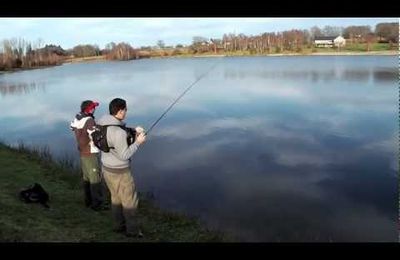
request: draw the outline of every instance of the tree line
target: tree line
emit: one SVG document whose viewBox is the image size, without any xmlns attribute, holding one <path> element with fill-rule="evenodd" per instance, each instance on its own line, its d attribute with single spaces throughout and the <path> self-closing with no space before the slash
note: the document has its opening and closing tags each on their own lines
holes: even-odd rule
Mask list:
<svg viewBox="0 0 400 260">
<path fill-rule="evenodd" d="M 341 27 L 326 26 L 322 28 L 315 26 L 308 30 L 288 30 L 280 32 L 275 32 L 263 33 L 255 36 L 251 35 L 249 36 L 242 33 L 238 34 L 229 33 L 222 36 L 222 39 L 208 39 L 204 37 L 198 36 L 193 37 L 192 43 L 189 47 L 192 53 L 213 52 L 225 52 L 248 51 L 251 53 L 277 53 L 285 51 L 299 52 L 306 48 L 313 48 L 313 39 L 323 36 L 342 36 L 349 41 L 350 44 L 355 43 L 364 43 L 368 46 L 373 43 L 388 43 L 394 46 L 398 42 L 399 36 L 399 23 L 381 23 L 376 25 L 374 30 L 369 26 L 350 26 L 345 28 Z"/>
<path fill-rule="evenodd" d="M 65 50 L 60 46 L 52 45 L 52 44 L 43 46 L 43 41 L 39 39 L 38 41 L 32 44 L 32 43 L 23 39 L 18 39 L 14 38 L 10 40 L 3 40 L 0 44 L 0 71 L 22 68 L 32 68 L 44 66 L 52 66 L 61 64 L 65 60 L 69 58 L 80 58 L 96 56 L 104 56 L 108 59 L 113 60 L 129 60 L 138 58 L 138 51 L 133 48 L 129 43 L 122 42 L 117 44 L 113 43 L 114 42 L 107 44 L 105 49 L 101 50 L 96 44 L 92 45 L 91 44 L 79 45 L 76 46 L 71 49 Z"/>
<path fill-rule="evenodd" d="M 3 40 L 0 46 L 0 70 L 9 70 L 17 68 L 30 68 L 44 66 L 50 66 L 59 64 L 61 60 L 62 50 L 60 53 L 61 48 L 58 49 L 57 46 L 51 45 L 47 45 L 44 47 L 42 47 L 43 42 L 40 40 L 33 44 L 29 42 L 22 39 L 12 39 L 10 40 Z"/>
<path fill-rule="evenodd" d="M 136 49 L 126 42 L 116 43 L 112 42 L 107 44 L 104 49 L 100 49 L 98 45 L 94 44 L 81 44 L 67 50 L 55 45 L 44 45 L 43 40 L 40 39 L 33 43 L 20 39 L 3 40 L 0 44 L 0 70 L 9 70 L 17 68 L 31 68 L 35 67 L 57 65 L 62 63 L 66 58 L 80 58 L 96 56 L 103 56 L 107 59 L 112 60 L 128 60 L 152 56 L 163 56 L 178 55 L 186 53 L 193 54 L 208 52 L 216 53 L 227 52 L 247 51 L 251 54 L 278 53 L 286 51 L 295 52 L 300 52 L 305 49 L 313 48 L 313 41 L 316 37 L 327 36 L 336 36 L 341 35 L 348 40 L 349 43 L 366 43 L 368 50 L 371 43 L 381 43 L 398 44 L 399 34 L 399 23 L 380 23 L 375 26 L 374 30 L 369 26 L 354 26 L 342 27 L 326 26 L 322 28 L 315 26 L 307 30 L 289 30 L 278 32 L 267 32 L 257 35 L 250 35 L 229 33 L 223 35 L 221 39 L 210 39 L 200 36 L 194 36 L 191 44 L 185 47 L 181 44 L 174 46 L 166 46 L 162 40 L 157 41 L 157 45 L 143 47 Z"/>
</svg>

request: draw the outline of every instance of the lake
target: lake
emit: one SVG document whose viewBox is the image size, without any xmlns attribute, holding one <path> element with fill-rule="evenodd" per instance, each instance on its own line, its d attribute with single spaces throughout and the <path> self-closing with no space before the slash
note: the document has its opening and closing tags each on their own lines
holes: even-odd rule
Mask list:
<svg viewBox="0 0 400 260">
<path fill-rule="evenodd" d="M 122 62 L 105 62 L 70 64 L 49 68 L 0 75 L 0 139 L 13 145 L 21 140 L 28 145 L 47 145 L 56 157 L 78 156 L 74 137 L 68 125 L 79 109 L 81 101 L 91 99 L 101 102 L 95 114 L 97 119 L 108 112 L 108 103 L 117 96 L 126 100 L 128 105 L 127 125 L 149 127 L 175 99 L 185 89 L 212 66 L 218 64 L 183 97 L 152 131 L 146 142 L 132 158 L 133 171 L 139 191 L 152 193 L 157 204 L 162 208 L 195 216 L 208 227 L 223 231 L 241 241 L 289 242 L 308 241 L 360 242 L 365 241 L 398 241 L 398 74 L 398 56 L 297 56 L 293 57 L 244 57 L 147 59 Z"/>
</svg>

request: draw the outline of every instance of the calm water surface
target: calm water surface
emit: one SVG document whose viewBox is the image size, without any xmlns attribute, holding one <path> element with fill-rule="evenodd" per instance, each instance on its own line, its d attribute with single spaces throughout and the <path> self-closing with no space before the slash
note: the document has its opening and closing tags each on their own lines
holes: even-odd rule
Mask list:
<svg viewBox="0 0 400 260">
<path fill-rule="evenodd" d="M 12 144 L 21 140 L 30 145 L 48 145 L 55 156 L 77 156 L 75 141 L 69 126 L 83 99 L 99 100 L 101 104 L 96 113 L 97 118 L 107 112 L 109 102 L 116 97 L 122 97 L 128 101 L 128 124 L 149 127 L 172 101 L 198 77 L 217 62 L 221 62 L 185 96 L 153 130 L 147 142 L 133 158 L 133 168 L 139 191 L 153 193 L 160 207 L 197 216 L 206 225 L 226 232 L 242 241 L 397 241 L 398 193 L 398 56 L 379 56 L 327 57 L 256 57 L 141 60 L 125 62 L 106 62 L 65 65 L 58 67 L 0 75 L 0 139 Z"/>
</svg>

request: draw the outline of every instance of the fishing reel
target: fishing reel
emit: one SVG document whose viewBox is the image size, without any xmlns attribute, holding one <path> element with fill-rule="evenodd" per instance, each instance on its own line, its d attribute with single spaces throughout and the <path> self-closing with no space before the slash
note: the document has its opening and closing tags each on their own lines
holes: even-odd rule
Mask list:
<svg viewBox="0 0 400 260">
<path fill-rule="evenodd" d="M 126 127 L 127 136 L 127 140 L 128 146 L 134 143 L 136 139 L 138 133 L 137 132 L 135 129 L 135 128 Z"/>
</svg>

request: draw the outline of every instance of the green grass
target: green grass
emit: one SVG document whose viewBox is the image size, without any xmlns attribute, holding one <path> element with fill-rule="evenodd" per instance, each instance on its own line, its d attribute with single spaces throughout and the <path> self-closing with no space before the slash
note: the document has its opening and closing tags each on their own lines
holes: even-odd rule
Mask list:
<svg viewBox="0 0 400 260">
<path fill-rule="evenodd" d="M 393 49 L 393 47 L 391 50 L 390 44 L 386 43 L 375 43 L 371 45 L 371 50 L 374 51 L 380 51 L 393 50 Z M 398 49 L 396 48 L 394 49 L 394 50 Z"/>
<path fill-rule="evenodd" d="M 346 46 L 342 49 L 345 51 L 359 51 L 364 52 L 362 51 L 367 51 L 367 44 L 365 43 L 355 43 L 353 44 L 346 44 Z M 384 51 L 391 50 L 390 47 L 390 45 L 386 43 L 374 43 L 370 45 L 370 51 Z"/>
<path fill-rule="evenodd" d="M 97 241 L 112 242 L 176 242 L 180 241 L 187 242 L 219 242 L 230 240 L 219 232 L 208 230 L 201 226 L 198 221 L 183 215 L 163 211 L 154 206 L 151 200 L 141 198 L 138 213 L 138 217 L 143 224 L 142 230 L 146 237 L 141 239 L 127 238 L 123 235 L 112 232 L 112 220 L 111 211 L 96 212 L 83 207 L 83 196 L 80 186 L 80 178 L 67 159 L 62 163 L 55 163 L 51 158 L 47 149 L 30 149 L 22 145 L 14 149 L 0 143 L 0 241 L 66 242 L 93 242 Z M 30 185 L 35 182 L 40 183 L 50 195 L 49 210 L 37 204 L 25 204 L 17 198 L 19 190 Z"/>
</svg>

